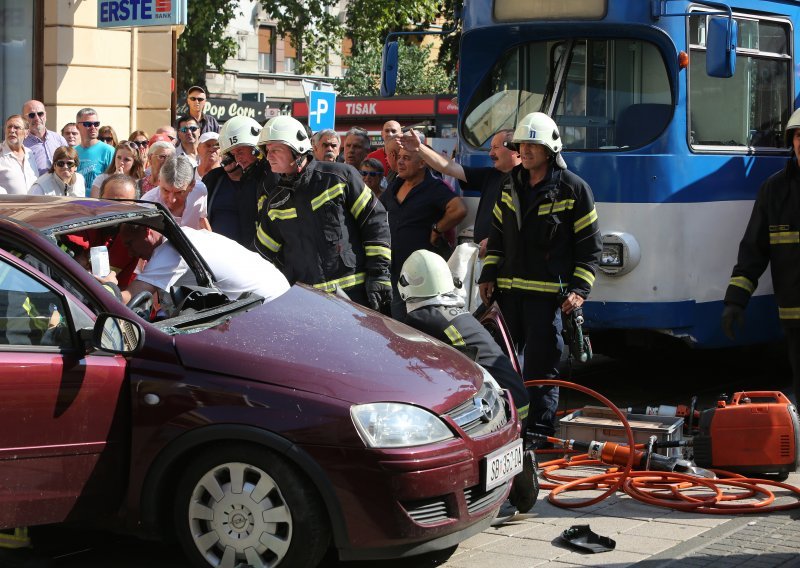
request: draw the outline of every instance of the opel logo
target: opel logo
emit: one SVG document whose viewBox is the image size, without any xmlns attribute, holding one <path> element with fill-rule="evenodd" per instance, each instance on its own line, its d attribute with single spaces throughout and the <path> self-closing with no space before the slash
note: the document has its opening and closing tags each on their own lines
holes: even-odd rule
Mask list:
<svg viewBox="0 0 800 568">
<path fill-rule="evenodd" d="M 480 418 L 482 422 L 487 423 L 493 419 L 494 415 L 494 411 L 492 405 L 486 400 L 482 398 L 477 398 L 473 400 L 475 405 L 480 411 Z"/>
</svg>

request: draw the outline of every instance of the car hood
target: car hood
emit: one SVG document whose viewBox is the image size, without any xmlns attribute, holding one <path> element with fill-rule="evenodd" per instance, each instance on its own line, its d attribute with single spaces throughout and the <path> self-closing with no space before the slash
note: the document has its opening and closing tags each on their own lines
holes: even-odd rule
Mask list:
<svg viewBox="0 0 800 568">
<path fill-rule="evenodd" d="M 248 312 L 237 314 L 221 325 L 192 334 L 179 334 L 174 337 L 178 354 L 185 367 L 279 385 L 332 397 L 356 404 L 379 401 L 413 402 L 442 414 L 475 393 L 482 381 L 482 372 L 479 366 L 450 347 L 401 323 L 329 294 L 295 285 L 286 293 L 274 300 Z"/>
</svg>

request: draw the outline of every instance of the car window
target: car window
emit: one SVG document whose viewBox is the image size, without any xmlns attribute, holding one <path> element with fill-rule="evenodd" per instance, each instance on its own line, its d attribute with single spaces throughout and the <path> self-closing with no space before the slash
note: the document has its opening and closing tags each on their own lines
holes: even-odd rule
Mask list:
<svg viewBox="0 0 800 568">
<path fill-rule="evenodd" d="M 71 344 L 71 336 L 65 316 L 66 313 L 62 297 L 25 272 L 0 257 L 0 345 L 19 346 L 44 346 L 67 347 Z"/>
</svg>

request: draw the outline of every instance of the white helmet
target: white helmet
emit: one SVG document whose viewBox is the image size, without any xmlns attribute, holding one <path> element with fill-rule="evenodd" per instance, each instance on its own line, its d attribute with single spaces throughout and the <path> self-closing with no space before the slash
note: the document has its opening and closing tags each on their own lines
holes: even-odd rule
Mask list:
<svg viewBox="0 0 800 568">
<path fill-rule="evenodd" d="M 225 153 L 235 147 L 244 145 L 248 146 L 257 147 L 260 132 L 262 128 L 260 124 L 252 118 L 243 116 L 235 116 L 226 122 L 221 129 L 219 133 L 220 153 Z"/>
<path fill-rule="evenodd" d="M 289 116 L 282 115 L 270 119 L 264 126 L 259 136 L 258 143 L 261 146 L 271 142 L 279 142 L 285 144 L 294 150 L 299 155 L 310 153 L 312 149 L 312 145 L 305 127 L 297 120 Z"/>
<path fill-rule="evenodd" d="M 560 154 L 563 145 L 557 125 L 548 115 L 540 112 L 534 112 L 525 116 L 520 120 L 515 129 L 512 142 L 516 144 L 523 143 L 529 143 L 543 145 L 548 148 L 555 157 L 556 165 L 562 169 L 566 169 L 566 164 Z"/>
<path fill-rule="evenodd" d="M 800 127 L 800 107 L 793 112 L 788 121 L 785 131 L 785 139 L 787 146 L 792 146 L 792 138 L 793 136 L 792 131 Z"/>
<path fill-rule="evenodd" d="M 446 262 L 439 254 L 422 249 L 412 253 L 403 264 L 398 282 L 398 289 L 402 300 L 429 298 L 452 292 L 456 287 L 453 276 Z"/>
</svg>

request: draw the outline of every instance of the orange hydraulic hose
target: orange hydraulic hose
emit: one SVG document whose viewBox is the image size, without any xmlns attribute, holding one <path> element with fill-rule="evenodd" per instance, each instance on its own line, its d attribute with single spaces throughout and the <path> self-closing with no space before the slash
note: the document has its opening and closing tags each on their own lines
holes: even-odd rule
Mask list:
<svg viewBox="0 0 800 568">
<path fill-rule="evenodd" d="M 630 451 L 625 467 L 621 472 L 617 466 L 611 466 L 590 458 L 585 453 L 541 463 L 542 478 L 559 483 L 541 483 L 541 488 L 551 490 L 548 499 L 554 505 L 565 508 L 579 508 L 597 503 L 620 489 L 633 498 L 648 504 L 684 511 L 712 514 L 745 514 L 792 510 L 800 508 L 800 488 L 784 483 L 771 480 L 748 478 L 722 470 L 712 470 L 723 479 L 709 479 L 675 472 L 641 471 L 632 472 L 634 453 Z M 525 386 L 557 386 L 580 391 L 597 399 L 614 412 L 625 430 L 629 447 L 636 447 L 632 431 L 625 415 L 609 400 L 591 389 L 571 382 L 556 380 L 525 380 Z M 606 489 L 603 493 L 595 498 L 577 502 L 567 502 L 557 497 L 561 493 L 589 489 Z M 553 472 L 571 467 L 596 467 L 606 467 L 605 473 L 581 477 L 558 475 Z M 764 486 L 776 487 L 789 492 L 797 500 L 791 503 L 775 505 L 775 494 Z M 755 502 L 745 503 L 740 502 L 755 497 L 760 494 L 763 498 Z M 735 488 L 735 493 L 724 493 L 723 487 Z"/>
</svg>

